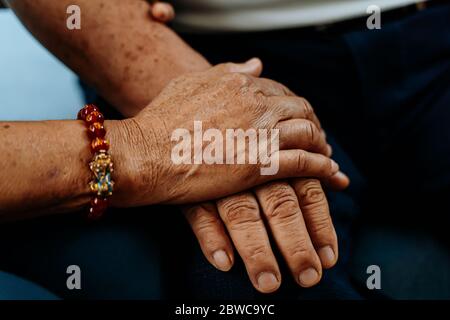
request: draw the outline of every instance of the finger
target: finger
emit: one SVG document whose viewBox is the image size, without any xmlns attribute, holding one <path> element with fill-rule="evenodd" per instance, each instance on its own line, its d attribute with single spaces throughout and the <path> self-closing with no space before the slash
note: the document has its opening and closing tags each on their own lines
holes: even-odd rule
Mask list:
<svg viewBox="0 0 450 320">
<path fill-rule="evenodd" d="M 301 119 L 291 119 L 285 121 L 279 122 L 276 127 L 279 131 L 280 142 L 278 147 L 282 150 L 291 149 L 300 149 L 312 152 L 320 153 L 326 156 L 330 156 L 330 148 L 326 141 L 324 136 L 315 124 L 309 120 Z"/>
<path fill-rule="evenodd" d="M 337 191 L 341 191 L 347 188 L 350 184 L 350 180 L 348 176 L 343 173 L 343 172 L 339 171 L 334 175 L 330 177 L 323 180 L 324 185 L 333 190 Z"/>
<path fill-rule="evenodd" d="M 260 215 L 258 204 L 253 194 L 247 192 L 235 195 L 217 201 L 219 213 L 227 228 L 231 238 L 246 267 L 247 272 L 254 287 L 261 292 L 268 293 L 275 291 L 279 288 L 281 281 L 281 274 L 276 260 L 271 248 L 268 236 L 263 222 Z"/>
<path fill-rule="evenodd" d="M 326 179 L 336 174 L 339 170 L 338 164 L 333 160 L 323 155 L 302 150 L 294 149 L 296 150 L 286 150 L 276 151 L 266 160 L 261 161 L 260 170 L 261 174 L 257 178 L 257 184 L 279 179 L 301 177 L 313 177 L 322 179 Z"/>
<path fill-rule="evenodd" d="M 265 96 L 267 97 L 280 96 L 295 96 L 295 94 L 288 88 L 284 85 L 276 81 L 270 79 L 264 78 L 258 78 L 255 82 L 255 88 Z"/>
<path fill-rule="evenodd" d="M 301 97 L 295 96 L 289 96 L 287 97 L 279 96 L 268 97 L 268 101 L 273 105 L 279 106 L 281 114 L 283 115 L 283 120 L 295 118 L 302 119 L 306 119 L 312 121 L 322 132 L 322 127 L 320 122 L 315 113 L 312 107 L 307 100 Z M 323 133 L 325 139 L 326 137 L 325 133 Z"/>
<path fill-rule="evenodd" d="M 211 68 L 208 72 L 212 74 L 240 73 L 248 74 L 255 77 L 259 77 L 261 75 L 263 66 L 261 60 L 257 58 L 253 58 L 244 63 L 225 63 L 217 65 Z"/>
<path fill-rule="evenodd" d="M 309 234 L 320 258 L 321 263 L 323 268 L 327 269 L 333 267 L 336 263 L 338 256 L 338 246 L 337 237 L 331 217 L 327 200 L 319 180 L 315 179 L 293 179 L 292 184 L 298 199 Z"/>
<path fill-rule="evenodd" d="M 183 212 L 193 231 L 200 245 L 202 252 L 209 262 L 218 269 L 222 271 L 229 271 L 233 265 L 234 259 L 232 244 L 226 232 L 223 224 L 217 211 L 216 204 L 209 202 L 198 205 L 190 206 L 183 208 Z"/>
<path fill-rule="evenodd" d="M 155 19 L 163 23 L 167 23 L 173 20 L 175 16 L 175 12 L 171 4 L 163 2 L 156 2 L 151 6 L 152 15 Z"/>
<path fill-rule="evenodd" d="M 256 195 L 269 224 L 276 243 L 295 279 L 297 283 L 304 287 L 311 287 L 319 282 L 322 274 L 322 270 L 320 260 L 316 252 L 309 236 L 295 192 L 291 186 L 286 182 L 273 182 L 256 188 Z"/>
</svg>

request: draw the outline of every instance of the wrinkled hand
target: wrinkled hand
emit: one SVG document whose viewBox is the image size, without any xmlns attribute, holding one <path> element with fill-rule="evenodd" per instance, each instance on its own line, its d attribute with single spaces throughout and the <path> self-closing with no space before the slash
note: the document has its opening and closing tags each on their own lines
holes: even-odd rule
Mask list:
<svg viewBox="0 0 450 320">
<path fill-rule="evenodd" d="M 283 182 L 274 182 L 258 187 L 252 192 L 245 192 L 227 197 L 216 202 L 210 202 L 184 208 L 185 215 L 193 230 L 207 259 L 217 268 L 227 272 L 232 266 L 234 261 L 233 242 L 244 262 L 253 285 L 261 292 L 273 292 L 280 286 L 281 276 L 277 262 L 272 251 L 265 225 L 266 220 L 275 241 L 295 279 L 302 287 L 312 286 L 320 280 L 323 268 L 330 268 L 336 263 L 338 256 L 338 249 L 336 233 L 329 212 L 328 204 L 320 182 L 315 179 L 302 178 Z M 173 8 L 168 4 L 159 3 L 152 15 L 163 23 L 170 21 L 173 17 Z M 344 177 L 335 188 L 340 189 L 345 188 L 348 182 Z M 324 154 L 330 157 L 330 149 Z"/>
<path fill-rule="evenodd" d="M 336 163 L 318 152 L 325 153 L 329 151 L 325 138 L 316 124 L 317 120 L 308 103 L 303 99 L 295 96 L 284 86 L 271 80 L 258 78 L 249 74 L 259 75 L 261 68 L 261 61 L 254 59 L 244 64 L 224 64 L 214 67 L 207 71 L 183 76 L 172 81 L 155 100 L 136 117 L 122 122 L 125 144 L 129 149 L 126 154 L 135 155 L 127 160 L 129 183 L 126 189 L 115 201 L 118 206 L 134 206 L 158 203 L 186 204 L 224 197 L 273 180 L 295 177 L 313 177 L 322 178 L 333 184 L 342 180 Z M 273 175 L 260 175 L 262 164 L 174 164 L 170 158 L 174 144 L 171 137 L 175 130 L 182 128 L 192 131 L 194 120 L 201 121 L 203 125 L 203 131 L 213 127 L 225 136 L 226 129 L 279 129 L 279 150 L 269 155 L 270 159 L 278 158 L 279 170 Z M 237 148 L 233 151 L 235 160 L 243 154 L 249 160 L 248 148 L 242 149 Z"/>
<path fill-rule="evenodd" d="M 281 283 L 281 274 L 269 240 L 269 232 L 273 236 L 275 244 L 282 254 L 296 282 L 303 287 L 309 287 L 318 283 L 322 275 L 322 269 L 332 268 L 338 259 L 338 249 L 337 238 L 324 192 L 319 180 L 306 178 L 282 182 L 272 182 L 250 191 L 244 192 L 219 200 L 185 208 L 184 212 L 200 244 L 202 251 L 209 262 L 222 271 L 230 270 L 234 262 L 233 243 L 245 265 L 251 281 L 255 288 L 264 293 L 269 293 L 278 289 Z"/>
<path fill-rule="evenodd" d="M 215 202 L 208 202 L 192 206 L 185 206 L 183 211 L 195 234 L 208 261 L 221 271 L 229 271 L 234 263 L 233 243 L 244 263 L 253 286 L 262 293 L 269 293 L 278 289 L 281 283 L 281 274 L 269 240 L 269 233 L 271 233 L 276 245 L 282 254 L 296 282 L 303 287 L 309 287 L 318 283 L 322 275 L 322 269 L 332 268 L 338 260 L 338 248 L 337 237 L 330 214 L 327 200 L 319 180 L 310 178 L 297 178 L 290 181 L 276 181 L 257 187 L 253 191 L 247 191 L 224 198 Z M 329 186 L 337 190 L 347 188 L 349 181 L 345 175 L 338 173 L 339 179 L 328 180 Z M 319 151 L 331 157 L 331 148 L 323 149 L 316 145 L 312 133 L 309 145 L 303 145 L 307 151 Z M 318 118 L 311 116 L 312 121 L 324 136 Z"/>
<path fill-rule="evenodd" d="M 209 202 L 184 208 L 185 215 L 193 230 L 207 259 L 219 270 L 227 271 L 233 266 L 234 258 L 232 243 L 234 243 L 245 264 L 251 280 L 255 287 L 262 292 L 271 292 L 277 289 L 281 282 L 280 272 L 269 242 L 268 232 L 265 227 L 265 222 L 268 222 L 269 228 L 295 279 L 302 287 L 312 286 L 320 280 L 323 268 L 330 268 L 336 263 L 338 256 L 337 238 L 330 215 L 327 201 L 319 179 L 298 178 L 291 181 L 274 182 L 258 187 L 252 192 L 245 192 L 227 197 L 215 202 Z M 161 22 L 165 23 L 173 20 L 174 12 L 170 4 L 160 3 L 153 9 L 153 16 Z M 349 181 L 343 176 L 334 189 L 344 189 Z M 331 157 L 331 151 L 327 150 L 326 155 Z M 320 128 L 320 124 L 317 120 L 315 124 Z"/>
</svg>

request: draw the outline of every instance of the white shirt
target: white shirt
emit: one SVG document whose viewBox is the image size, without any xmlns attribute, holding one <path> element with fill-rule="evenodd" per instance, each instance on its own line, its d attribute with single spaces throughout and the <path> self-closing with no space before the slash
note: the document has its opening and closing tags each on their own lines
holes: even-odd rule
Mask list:
<svg viewBox="0 0 450 320">
<path fill-rule="evenodd" d="M 423 1 L 417 0 L 173 0 L 177 10 L 175 22 L 175 27 L 179 29 L 202 31 L 256 31 L 327 24 L 361 16 L 368 15 L 367 10 L 370 5 L 377 5 L 382 12 L 388 10 Z"/>
</svg>

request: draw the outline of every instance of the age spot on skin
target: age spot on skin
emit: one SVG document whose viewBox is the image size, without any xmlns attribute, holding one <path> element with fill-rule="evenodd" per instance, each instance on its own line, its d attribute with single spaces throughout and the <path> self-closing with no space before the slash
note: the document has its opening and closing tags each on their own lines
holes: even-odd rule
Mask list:
<svg viewBox="0 0 450 320">
<path fill-rule="evenodd" d="M 139 55 L 131 51 L 126 51 L 125 54 L 125 58 L 131 61 L 131 62 L 135 62 L 138 59 Z"/>
<path fill-rule="evenodd" d="M 47 172 L 47 177 L 48 179 L 52 179 L 58 176 L 59 174 L 59 172 L 57 168 L 53 168 Z"/>
</svg>

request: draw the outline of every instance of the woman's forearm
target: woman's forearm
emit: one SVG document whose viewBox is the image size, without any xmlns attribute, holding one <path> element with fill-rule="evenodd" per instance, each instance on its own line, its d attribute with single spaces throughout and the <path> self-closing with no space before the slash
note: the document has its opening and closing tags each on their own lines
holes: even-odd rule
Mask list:
<svg viewBox="0 0 450 320">
<path fill-rule="evenodd" d="M 40 122 L 0 122 L 0 220 L 15 220 L 43 214 L 72 211 L 86 207 L 89 203 L 91 196 L 88 184 L 92 177 L 88 165 L 92 158 L 85 126 L 81 121 L 44 121 Z M 108 121 L 104 123 L 107 130 L 107 138 L 112 142 L 110 151 L 116 167 L 116 174 L 113 176 L 119 187 L 116 193 L 120 194 L 120 186 L 126 185 L 121 173 L 125 172 L 126 158 L 124 154 L 119 122 L 115 121 Z"/>
<path fill-rule="evenodd" d="M 138 0 L 11 0 L 10 4 L 14 11 L 31 32 L 53 53 L 91 85 L 122 113 L 126 116 L 131 116 L 137 113 L 155 97 L 166 85 L 170 80 L 186 72 L 199 71 L 209 68 L 209 63 L 200 55 L 191 48 L 172 31 L 164 25 L 151 19 L 150 6 L 146 1 Z M 65 26 L 68 16 L 66 12 L 68 5 L 78 5 L 81 10 L 81 30 L 70 30 Z"/>
</svg>

